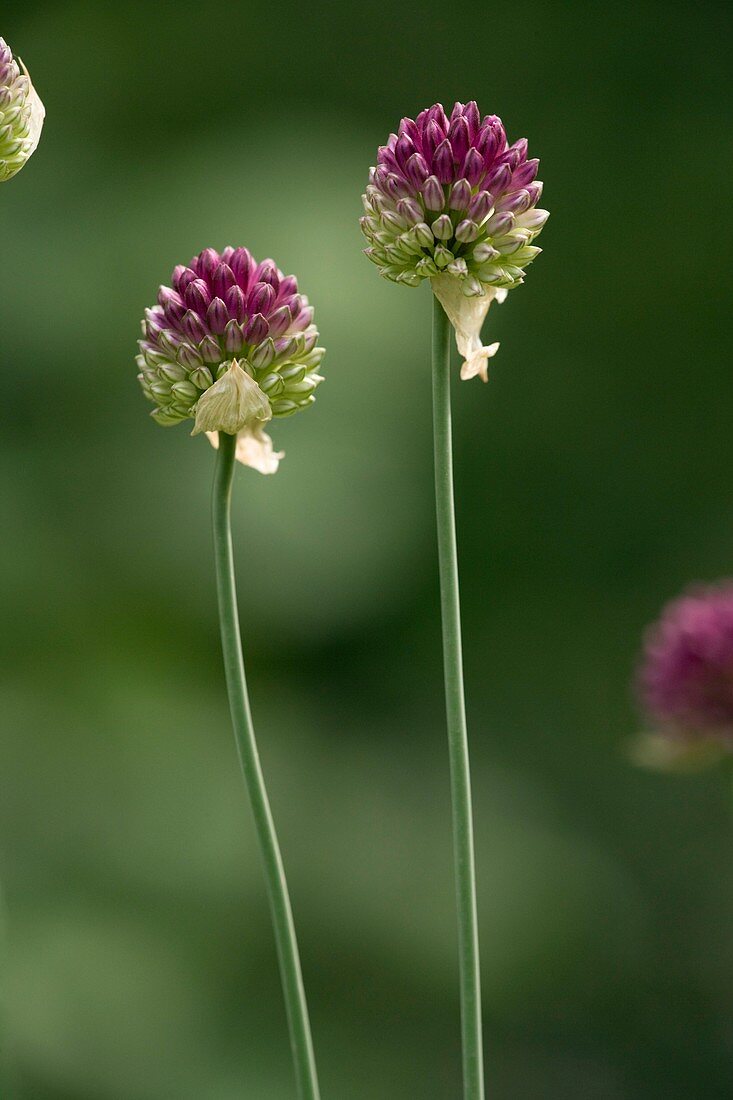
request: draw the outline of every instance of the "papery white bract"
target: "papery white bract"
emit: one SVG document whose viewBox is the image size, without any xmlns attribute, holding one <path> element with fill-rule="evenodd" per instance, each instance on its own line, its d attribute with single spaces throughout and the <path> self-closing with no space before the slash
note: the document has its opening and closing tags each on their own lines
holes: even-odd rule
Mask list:
<svg viewBox="0 0 733 1100">
<path fill-rule="evenodd" d="M 466 297 L 458 280 L 449 275 L 441 275 L 431 279 L 432 290 L 440 302 L 454 328 L 457 348 L 464 359 L 461 369 L 461 378 L 465 380 L 478 376 L 484 381 L 488 382 L 488 360 L 494 356 L 500 347 L 499 341 L 483 346 L 481 339 L 481 330 L 491 304 L 495 301 L 500 304 L 506 299 L 508 291 L 504 289 L 488 289 L 479 297 Z"/>
</svg>

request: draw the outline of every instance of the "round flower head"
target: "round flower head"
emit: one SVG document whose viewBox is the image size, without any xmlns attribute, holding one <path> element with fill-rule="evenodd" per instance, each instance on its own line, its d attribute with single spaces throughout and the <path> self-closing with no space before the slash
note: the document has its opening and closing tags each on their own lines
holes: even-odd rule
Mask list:
<svg viewBox="0 0 733 1100">
<path fill-rule="evenodd" d="M 643 659 L 639 674 L 639 690 L 643 706 L 655 733 L 643 742 L 654 758 L 653 763 L 681 761 L 733 751 L 733 581 L 714 586 L 692 590 L 667 606 L 658 621 L 648 631 Z"/>
<path fill-rule="evenodd" d="M 449 118 L 439 103 L 421 112 L 415 120 L 403 118 L 398 129 L 378 151 L 378 165 L 370 170 L 369 181 L 363 200 L 366 213 L 360 224 L 369 244 L 366 253 L 387 279 L 415 287 L 428 278 L 455 329 L 458 348 L 465 359 L 461 374 L 464 379 L 479 375 L 487 381 L 487 362 L 499 345 L 481 346 L 480 329 L 492 300 L 503 301 L 508 290 L 522 283 L 525 269 L 541 250 L 532 244 L 548 217 L 548 212 L 537 208 L 543 185 L 535 179 L 539 161 L 528 159 L 525 138 L 509 146 L 500 118 L 492 116 L 481 117 L 476 102 L 456 103 Z"/>
<path fill-rule="evenodd" d="M 160 287 L 157 305 L 146 311 L 138 359 L 140 384 L 146 397 L 157 406 L 150 415 L 165 427 L 193 417 L 194 435 L 205 430 L 214 446 L 218 446 L 218 430 L 237 435 L 237 459 L 263 473 L 275 473 L 280 457 L 262 426 L 272 418 L 289 416 L 314 402 L 314 391 L 323 378 L 316 372 L 326 350 L 317 346 L 318 333 L 307 298 L 299 294 L 295 277 L 283 275 L 270 258 L 258 265 L 246 248 L 227 248 L 221 253 L 207 248 L 187 266 L 179 265 L 173 272 L 172 287 Z"/>
<path fill-rule="evenodd" d="M 9 180 L 23 167 L 38 145 L 45 115 L 45 110 L 25 68 L 18 65 L 4 39 L 0 38 L 0 183 Z"/>
</svg>

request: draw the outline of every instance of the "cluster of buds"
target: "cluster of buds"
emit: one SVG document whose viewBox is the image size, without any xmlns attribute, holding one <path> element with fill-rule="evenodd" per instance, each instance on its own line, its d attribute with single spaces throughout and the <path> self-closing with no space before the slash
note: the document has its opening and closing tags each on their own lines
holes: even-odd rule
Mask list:
<svg viewBox="0 0 733 1100">
<path fill-rule="evenodd" d="M 160 425 L 171 425 L 192 417 L 195 421 L 193 434 L 205 431 L 216 446 L 218 430 L 237 435 L 237 459 L 267 474 L 276 471 L 279 457 L 261 426 L 272 418 L 289 416 L 313 403 L 315 389 L 322 380 L 317 371 L 326 350 L 317 346 L 318 334 L 307 298 L 299 293 L 295 276 L 284 276 L 270 258 L 258 264 L 246 248 L 226 248 L 221 254 L 209 247 L 187 265 L 179 265 L 173 272 L 172 287 L 160 287 L 157 305 L 146 311 L 138 360 L 140 384 L 146 397 L 157 406 L 151 414 Z"/>
<path fill-rule="evenodd" d="M 18 65 L 4 39 L 0 38 L 0 182 L 6 182 L 22 169 L 38 145 L 45 115 L 45 110 L 25 68 Z"/>
<path fill-rule="evenodd" d="M 522 139 L 509 146 L 501 120 L 495 116 L 481 117 L 476 102 L 456 103 L 449 118 L 439 103 L 421 112 L 415 120 L 403 118 L 398 129 L 378 151 L 377 165 L 370 170 L 361 226 L 370 246 L 364 251 L 385 278 L 413 287 L 428 278 L 455 328 L 459 349 L 466 358 L 461 377 L 487 376 L 486 361 L 499 347 L 482 348 L 478 336 L 490 302 L 503 300 L 507 291 L 522 283 L 525 269 L 541 250 L 532 243 L 547 220 L 549 212 L 536 208 L 543 186 L 536 178 L 539 161 L 527 157 L 527 141 Z"/>
<path fill-rule="evenodd" d="M 643 661 L 639 673 L 639 692 L 652 732 L 645 734 L 635 745 L 635 756 L 638 762 L 661 767 L 692 766 L 733 751 L 733 581 L 692 590 L 668 605 L 657 622 L 648 630 Z"/>
</svg>

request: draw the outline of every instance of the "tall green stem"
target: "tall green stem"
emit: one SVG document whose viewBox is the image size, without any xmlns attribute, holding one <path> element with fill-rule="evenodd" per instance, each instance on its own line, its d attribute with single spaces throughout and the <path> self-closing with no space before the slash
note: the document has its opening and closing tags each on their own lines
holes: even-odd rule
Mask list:
<svg viewBox="0 0 733 1100">
<path fill-rule="evenodd" d="M 213 523 L 217 585 L 223 654 L 231 715 L 240 762 L 254 818 L 266 880 L 285 999 L 299 1100 L 319 1100 L 319 1089 L 295 929 L 282 859 L 262 772 L 252 721 L 243 663 L 236 595 L 230 520 L 232 486 L 235 464 L 235 437 L 221 432 L 213 495 Z"/>
<path fill-rule="evenodd" d="M 458 917 L 460 985 L 464 1085 L 464 1100 L 484 1100 L 480 975 L 471 788 L 463 679 L 459 592 L 454 504 L 450 388 L 450 323 L 439 301 L 434 297 L 432 358 L 433 376 L 433 410 L 435 479 L 446 707 L 450 764 L 454 855 Z"/>
</svg>

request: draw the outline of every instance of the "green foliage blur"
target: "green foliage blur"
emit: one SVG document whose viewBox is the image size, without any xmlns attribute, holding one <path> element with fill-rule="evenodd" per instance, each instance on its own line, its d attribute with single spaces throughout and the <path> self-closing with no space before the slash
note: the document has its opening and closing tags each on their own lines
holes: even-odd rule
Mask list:
<svg viewBox="0 0 733 1100">
<path fill-rule="evenodd" d="M 48 111 L 41 147 L 24 171 L 0 192 L 2 428 L 0 868 L 4 897 L 3 997 L 10 1100 L 288 1100 L 293 1093 L 285 1020 L 263 885 L 228 721 L 218 640 L 208 512 L 214 453 L 203 440 L 153 424 L 134 377 L 139 318 L 175 265 L 207 245 L 245 244 L 300 277 L 329 350 L 315 408 L 272 429 L 287 457 L 274 479 L 240 470 L 234 507 L 241 610 L 254 714 L 291 885 L 325 1100 L 459 1100 L 460 1072 L 455 932 L 432 497 L 428 292 L 386 284 L 361 254 L 360 195 L 377 148 L 402 117 L 436 101 L 476 99 L 540 156 L 550 219 L 526 283 L 490 315 L 491 338 L 503 341 L 488 384 L 455 382 L 455 436 L 468 699 L 475 786 L 488 1091 L 492 1100 L 710 1100 L 731 1096 L 733 951 L 730 776 L 661 776 L 633 768 L 626 747 L 640 722 L 630 686 L 643 627 L 681 587 L 733 571 L 733 373 L 730 368 L 732 100 L 727 61 L 731 14 L 723 2 L 440 4 L 373 5 L 117 0 L 3 0 L 1 33 L 26 62 Z"/>
</svg>

